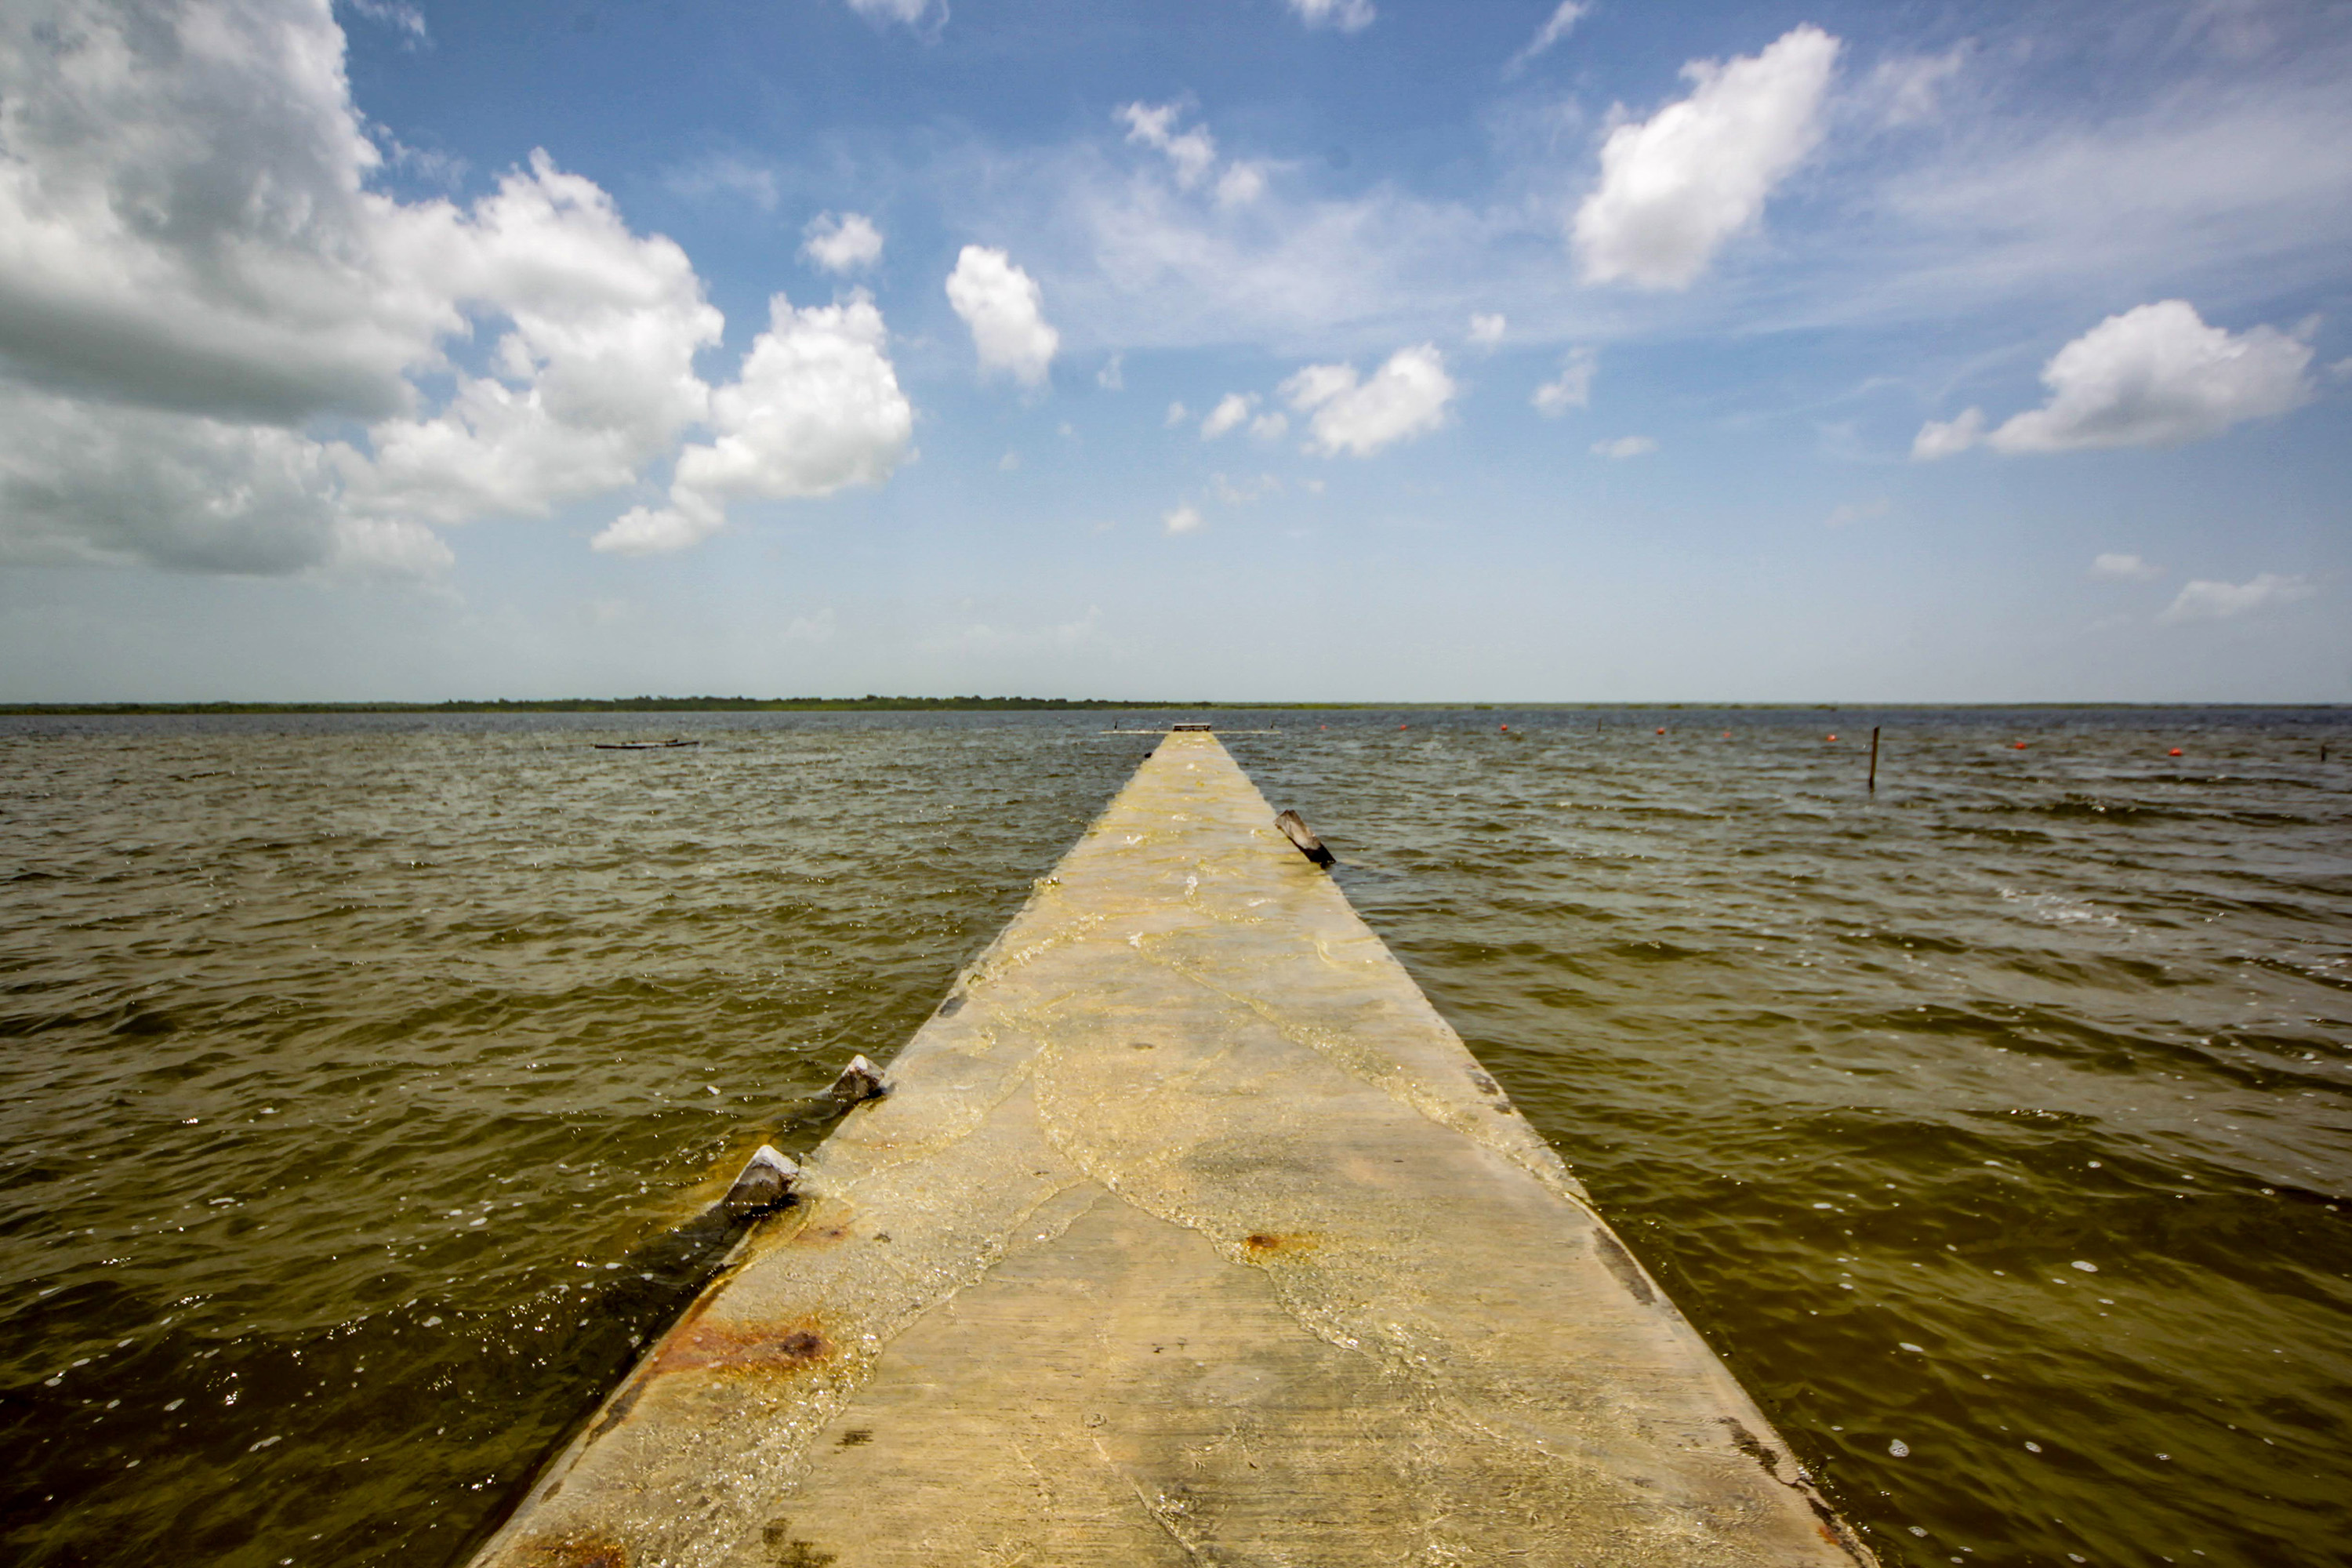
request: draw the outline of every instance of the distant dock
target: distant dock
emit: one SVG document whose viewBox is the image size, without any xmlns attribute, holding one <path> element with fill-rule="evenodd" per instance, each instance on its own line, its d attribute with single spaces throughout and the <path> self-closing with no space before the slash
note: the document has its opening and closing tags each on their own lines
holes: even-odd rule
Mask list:
<svg viewBox="0 0 2352 1568">
<path fill-rule="evenodd" d="M 1870 1565 L 1745 1392 L 1591 1207 L 1590 1199 L 1210 733 L 1175 733 L 1159 747 L 888 1068 L 891 1092 L 856 1110 L 810 1160 L 796 1205 L 772 1215 L 536 1484 L 476 1568 L 870 1568 L 1172 1565 Z"/>
</svg>

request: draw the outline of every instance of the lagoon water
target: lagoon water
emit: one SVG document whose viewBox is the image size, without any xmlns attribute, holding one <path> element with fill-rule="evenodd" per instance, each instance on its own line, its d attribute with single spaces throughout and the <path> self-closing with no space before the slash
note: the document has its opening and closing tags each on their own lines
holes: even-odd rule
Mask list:
<svg viewBox="0 0 2352 1568">
<path fill-rule="evenodd" d="M 1889 1563 L 2323 1564 L 2352 1557 L 2352 711 L 2223 710 L 1791 711 L 1675 709 L 1224 714 L 1229 746 L 1276 805 L 1297 806 L 1339 854 L 1342 885 Z M 690 1290 L 703 1259 L 687 1226 L 762 1137 L 819 1138 L 793 1111 L 854 1052 L 888 1056 L 1152 743 L 1086 715 L 847 714 L 0 720 L 0 1555 L 21 1564 L 426 1564 L 459 1561 Z M 679 733 L 705 742 L 690 752 L 594 752 L 591 741 Z M 1876 799 L 1861 787 L 1871 725 L 1886 732 Z"/>
</svg>

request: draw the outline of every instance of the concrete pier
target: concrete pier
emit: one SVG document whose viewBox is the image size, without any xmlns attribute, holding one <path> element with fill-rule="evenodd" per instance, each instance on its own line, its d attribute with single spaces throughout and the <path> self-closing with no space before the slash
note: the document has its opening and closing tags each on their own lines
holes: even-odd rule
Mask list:
<svg viewBox="0 0 2352 1568">
<path fill-rule="evenodd" d="M 890 1094 L 857 1108 L 808 1163 L 799 1204 L 771 1217 L 540 1481 L 477 1568 L 939 1568 L 1171 1565 L 1835 1565 L 1873 1562 L 1816 1494 L 1769 1424 L 1329 879 L 1274 826 L 1274 812 L 1212 735 L 1169 737 L 889 1067 Z"/>
</svg>

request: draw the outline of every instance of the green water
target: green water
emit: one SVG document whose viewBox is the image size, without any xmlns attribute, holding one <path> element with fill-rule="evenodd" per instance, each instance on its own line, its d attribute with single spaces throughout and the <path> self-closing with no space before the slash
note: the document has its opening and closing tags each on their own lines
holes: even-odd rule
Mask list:
<svg viewBox="0 0 2352 1568">
<path fill-rule="evenodd" d="M 1279 715 L 1227 743 L 1277 805 L 1297 805 L 1342 855 L 1341 883 L 1889 1563 L 2315 1564 L 2352 1560 L 2342 1436 L 2351 1420 L 2352 717 L 2340 712 L 1497 712 Z M 677 1305 L 707 1260 L 687 1226 L 721 1179 L 856 1050 L 887 1057 L 1129 773 L 1150 742 L 1059 715 L 663 715 L 625 731 L 549 718 L 0 720 L 0 1547 L 22 1563 L 434 1563 L 460 1558 Z M 678 732 L 707 742 L 691 752 L 596 752 L 590 740 Z M 1876 721 L 1888 737 L 1874 803 L 1856 741 Z"/>
</svg>

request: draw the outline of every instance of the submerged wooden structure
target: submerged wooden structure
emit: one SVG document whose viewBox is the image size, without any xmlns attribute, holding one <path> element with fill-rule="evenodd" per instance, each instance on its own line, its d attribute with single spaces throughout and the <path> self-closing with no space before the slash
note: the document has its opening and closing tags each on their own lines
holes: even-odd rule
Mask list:
<svg viewBox="0 0 2352 1568">
<path fill-rule="evenodd" d="M 1733 1378 L 1594 1212 L 1585 1194 L 1210 734 L 1169 736 L 890 1066 L 892 1093 L 856 1109 L 809 1161 L 795 1205 L 771 1216 L 538 1483 L 476 1568 L 868 1568 L 1179 1564 L 1868 1565 L 1870 1562 Z"/>
</svg>

